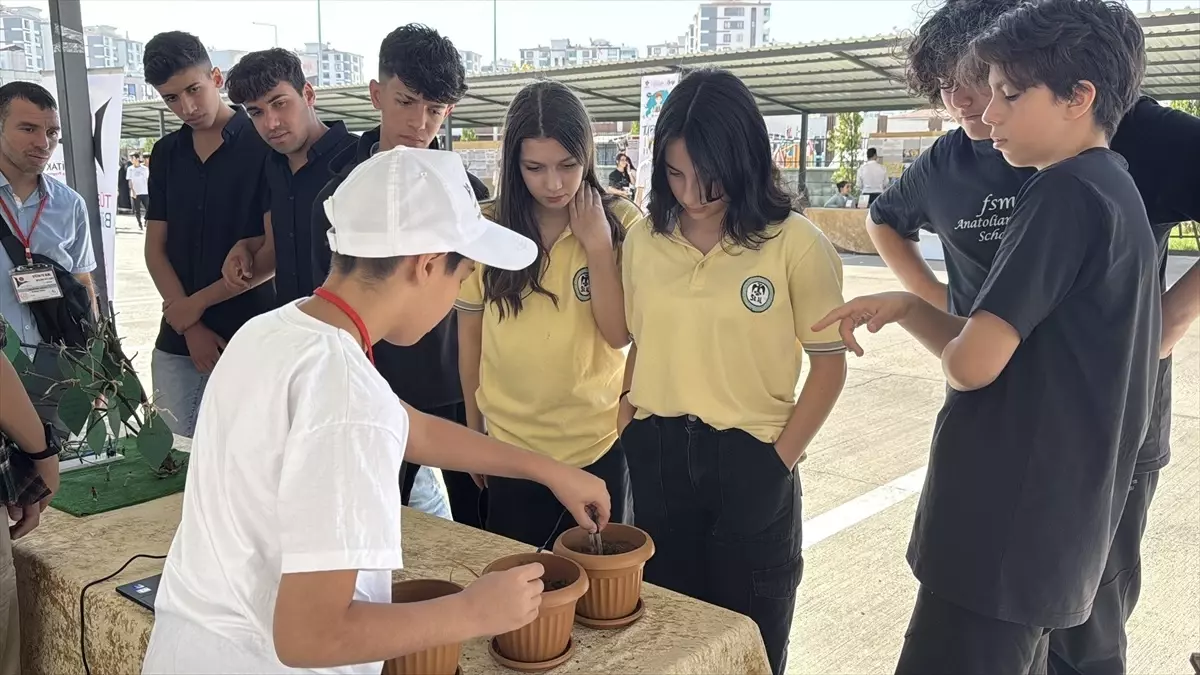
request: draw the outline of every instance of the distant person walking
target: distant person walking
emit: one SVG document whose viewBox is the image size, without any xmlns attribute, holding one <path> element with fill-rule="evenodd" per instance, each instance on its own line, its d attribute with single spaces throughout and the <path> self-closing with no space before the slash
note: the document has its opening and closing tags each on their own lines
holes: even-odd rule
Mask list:
<svg viewBox="0 0 1200 675">
<path fill-rule="evenodd" d="M 131 164 L 126 171 L 126 175 L 129 185 L 131 206 L 138 224 L 139 230 L 144 229 L 143 214 L 148 210 L 149 192 L 148 186 L 149 178 L 149 168 L 144 164 L 141 153 L 135 153 L 131 155 Z"/>
<path fill-rule="evenodd" d="M 868 206 L 873 204 L 886 187 L 888 178 L 887 171 L 878 156 L 877 148 L 867 148 L 867 162 L 858 169 L 857 184 L 860 189 L 860 193 L 868 196 Z"/>
</svg>

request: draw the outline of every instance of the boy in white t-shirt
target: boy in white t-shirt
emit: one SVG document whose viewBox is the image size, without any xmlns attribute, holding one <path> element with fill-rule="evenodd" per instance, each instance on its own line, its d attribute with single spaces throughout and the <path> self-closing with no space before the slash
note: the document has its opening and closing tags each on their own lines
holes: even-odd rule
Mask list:
<svg viewBox="0 0 1200 675">
<path fill-rule="evenodd" d="M 315 295 L 251 320 L 230 341 L 209 382 L 193 441 L 181 523 L 170 549 L 156 601 L 156 621 L 143 667 L 144 673 L 379 673 L 384 660 L 426 648 L 509 631 L 534 620 L 541 600 L 540 564 L 482 577 L 460 594 L 423 603 L 390 604 L 391 571 L 402 566 L 399 473 L 402 460 L 459 471 L 533 479 L 550 487 L 579 522 L 590 529 L 607 524 L 610 504 L 601 479 L 414 410 L 397 399 L 372 364 L 372 344 L 381 338 L 398 345 L 412 345 L 449 312 L 474 262 L 515 271 L 535 261 L 535 243 L 483 218 L 460 159 L 452 153 L 402 148 L 378 153 L 355 169 L 323 207 L 334 229 L 328 234 L 334 255 L 332 274 Z M 588 508 L 598 511 L 598 524 L 588 519 Z"/>
<path fill-rule="evenodd" d="M 131 206 L 140 229 L 144 228 L 143 214 L 148 210 L 148 190 L 149 168 L 143 164 L 141 153 L 133 153 L 131 157 L 131 163 L 126 170 L 126 176 L 130 189 Z"/>
</svg>

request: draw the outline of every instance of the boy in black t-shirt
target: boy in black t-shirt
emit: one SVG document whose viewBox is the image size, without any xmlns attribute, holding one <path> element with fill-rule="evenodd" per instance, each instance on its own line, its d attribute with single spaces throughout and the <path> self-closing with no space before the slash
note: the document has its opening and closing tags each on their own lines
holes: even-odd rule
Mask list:
<svg viewBox="0 0 1200 675">
<path fill-rule="evenodd" d="M 1143 203 L 1122 159 L 1106 147 L 1119 121 L 1136 102 L 1145 64 L 1141 28 L 1125 4 L 1098 0 L 1043 0 L 1010 10 L 973 42 L 973 58 L 990 68 L 991 101 L 982 117 L 1008 163 L 1037 169 L 1017 194 L 999 251 L 966 318 L 951 315 L 908 292 L 858 298 L 827 316 L 815 329 L 840 321 L 847 345 L 862 354 L 851 333 L 865 323 L 871 331 L 897 321 L 940 358 L 951 389 L 937 421 L 927 475 L 907 556 L 921 586 L 896 672 L 1028 673 L 1049 629 L 1077 626 L 1089 616 L 1150 418 L 1161 335 L 1161 303 L 1156 248 Z"/>
<path fill-rule="evenodd" d="M 879 253 L 908 291 L 953 314 L 964 316 L 970 311 L 990 271 L 1020 189 L 1035 170 L 1011 166 L 991 144 L 991 128 L 980 119 L 992 96 L 987 82 L 961 81 L 955 69 L 968 43 L 1021 0 L 949 0 L 926 18 L 907 47 L 907 80 L 912 90 L 962 125 L 934 142 L 872 206 L 867 229 Z M 1200 151 L 1200 118 L 1169 108 L 1143 96 L 1121 121 L 1109 147 L 1127 160 L 1130 175 L 1138 187 L 1159 247 L 1159 276 L 1163 289 L 1163 326 L 1153 419 L 1139 455 L 1134 479 L 1089 620 L 1082 625 L 1054 632 L 1050 639 L 1050 674 L 1119 675 L 1125 673 L 1126 645 L 1124 626 L 1138 602 L 1142 573 L 1141 543 L 1160 472 L 1170 461 L 1172 349 L 1200 314 L 1200 265 L 1194 265 L 1167 291 L 1166 274 L 1170 233 L 1177 222 L 1200 219 L 1200 164 L 1193 160 Z M 923 258 L 915 239 L 922 228 L 935 233 L 944 249 L 949 285 L 939 281 Z"/>
</svg>

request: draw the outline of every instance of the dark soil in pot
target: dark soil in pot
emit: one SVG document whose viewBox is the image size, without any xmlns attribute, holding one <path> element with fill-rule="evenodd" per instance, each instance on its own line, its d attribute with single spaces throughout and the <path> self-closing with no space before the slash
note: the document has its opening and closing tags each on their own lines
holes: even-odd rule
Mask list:
<svg viewBox="0 0 1200 675">
<path fill-rule="evenodd" d="M 635 550 L 639 547 L 632 542 L 624 541 L 603 541 L 602 546 L 602 551 L 598 552 L 595 549 L 590 543 L 582 546 L 577 549 L 571 549 L 583 554 L 592 555 L 618 555 L 630 552 Z"/>
</svg>

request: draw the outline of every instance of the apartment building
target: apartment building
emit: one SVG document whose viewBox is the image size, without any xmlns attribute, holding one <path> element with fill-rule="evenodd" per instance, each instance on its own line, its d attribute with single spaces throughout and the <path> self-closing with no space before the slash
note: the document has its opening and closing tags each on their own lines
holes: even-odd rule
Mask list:
<svg viewBox="0 0 1200 675">
<path fill-rule="evenodd" d="M 594 63 L 602 63 L 638 59 L 638 48 L 621 45 L 614 45 L 606 39 L 591 39 L 586 46 L 573 44 L 567 39 L 555 39 L 547 46 L 539 46 L 520 50 L 522 68 L 552 68 L 582 66 Z"/>
</svg>

